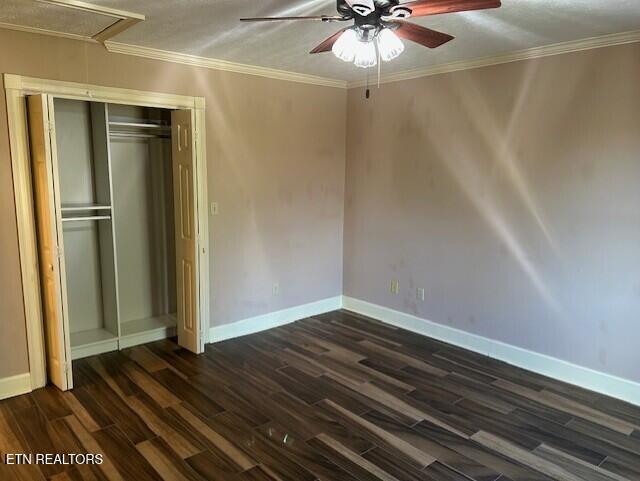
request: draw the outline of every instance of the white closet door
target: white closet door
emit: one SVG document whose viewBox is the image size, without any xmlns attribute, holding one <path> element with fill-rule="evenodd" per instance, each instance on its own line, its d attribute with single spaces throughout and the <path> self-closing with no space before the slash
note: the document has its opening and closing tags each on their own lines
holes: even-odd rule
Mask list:
<svg viewBox="0 0 640 481">
<path fill-rule="evenodd" d="M 72 388 L 72 379 L 68 317 L 66 312 L 65 291 L 66 287 L 64 265 L 62 261 L 62 226 L 60 216 L 60 202 L 57 178 L 57 167 L 53 103 L 53 99 L 46 95 L 35 95 L 28 98 L 30 146 L 39 255 L 39 263 L 42 288 L 44 325 L 47 348 L 47 365 L 49 380 L 60 389 L 65 390 Z"/>
<path fill-rule="evenodd" d="M 193 131 L 192 112 L 188 110 L 172 111 L 172 151 L 176 240 L 177 314 L 178 320 L 177 325 L 178 341 L 179 345 L 195 353 L 202 352 L 200 345 L 200 336 L 198 322 L 199 317 L 197 257 L 197 223 L 195 197 L 195 142 Z"/>
</svg>

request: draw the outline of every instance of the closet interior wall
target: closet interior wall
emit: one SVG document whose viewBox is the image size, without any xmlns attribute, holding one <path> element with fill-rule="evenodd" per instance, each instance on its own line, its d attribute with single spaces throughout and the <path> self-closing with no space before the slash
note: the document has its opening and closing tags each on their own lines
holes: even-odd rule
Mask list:
<svg viewBox="0 0 640 481">
<path fill-rule="evenodd" d="M 120 105 L 109 105 L 110 144 L 114 199 L 113 203 L 116 244 L 118 248 L 117 263 L 117 275 L 121 332 L 121 348 L 136 342 L 130 336 L 156 329 L 175 326 L 176 296 L 174 204 L 170 128 L 170 113 L 164 110 Z"/>
</svg>

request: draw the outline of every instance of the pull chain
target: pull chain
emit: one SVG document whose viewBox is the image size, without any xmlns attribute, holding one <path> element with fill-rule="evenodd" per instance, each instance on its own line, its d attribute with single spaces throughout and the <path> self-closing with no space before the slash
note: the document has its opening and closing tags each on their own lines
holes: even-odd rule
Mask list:
<svg viewBox="0 0 640 481">
<path fill-rule="evenodd" d="M 377 86 L 378 90 L 380 88 L 381 68 L 381 56 L 380 52 L 379 45 L 376 44 L 377 48 L 376 49 L 378 59 L 377 64 Z"/>
<path fill-rule="evenodd" d="M 378 44 L 374 41 L 376 51 L 377 59 L 377 88 L 380 89 L 381 71 L 381 55 L 380 50 Z M 370 98 L 369 77 L 369 69 L 367 69 L 366 80 L 366 85 L 365 98 L 368 99 Z"/>
<path fill-rule="evenodd" d="M 370 98 L 369 79 L 369 71 L 367 68 L 366 73 L 367 71 L 366 78 L 366 85 L 365 98 L 368 99 Z"/>
</svg>

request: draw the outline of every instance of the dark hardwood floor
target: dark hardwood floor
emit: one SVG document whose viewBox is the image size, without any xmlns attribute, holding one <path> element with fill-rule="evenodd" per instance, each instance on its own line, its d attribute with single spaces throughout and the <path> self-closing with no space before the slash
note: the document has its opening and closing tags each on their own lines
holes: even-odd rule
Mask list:
<svg viewBox="0 0 640 481">
<path fill-rule="evenodd" d="M 63 393 L 51 387 L 0 402 L 0 452 L 103 453 L 105 461 L 101 466 L 45 465 L 0 466 L 0 480 L 115 480 L 333 481 L 498 480 L 607 480 L 640 479 L 640 408 L 528 372 L 482 356 L 345 312 L 335 312 L 255 335 L 207 346 L 206 355 L 194 356 L 168 340 L 74 362 L 75 390 Z"/>
</svg>

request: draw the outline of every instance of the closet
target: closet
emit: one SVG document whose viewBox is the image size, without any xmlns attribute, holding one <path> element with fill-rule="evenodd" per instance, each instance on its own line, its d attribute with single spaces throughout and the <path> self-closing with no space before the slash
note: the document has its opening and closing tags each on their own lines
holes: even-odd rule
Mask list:
<svg viewBox="0 0 640 481">
<path fill-rule="evenodd" d="M 177 325 L 181 345 L 197 352 L 195 336 L 198 303 L 197 296 L 195 214 L 191 112 L 33 95 L 27 98 L 30 146 L 48 370 L 50 380 L 62 389 L 72 388 L 71 360 L 125 348 L 175 335 Z"/>
</svg>

